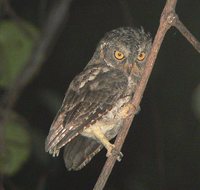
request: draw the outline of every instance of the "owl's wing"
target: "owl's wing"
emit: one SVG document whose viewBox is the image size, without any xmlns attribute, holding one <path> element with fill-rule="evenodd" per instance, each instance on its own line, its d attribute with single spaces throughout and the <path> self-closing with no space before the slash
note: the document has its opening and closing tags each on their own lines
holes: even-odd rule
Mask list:
<svg viewBox="0 0 200 190">
<path fill-rule="evenodd" d="M 121 71 L 117 70 L 101 70 L 101 71 L 94 68 L 92 69 L 85 70 L 76 77 L 72 82 L 67 92 L 62 105 L 56 117 L 51 126 L 49 134 L 46 141 L 45 149 L 51 153 L 56 154 L 58 153 L 60 148 L 72 140 L 76 136 L 80 134 L 85 128 L 93 124 L 105 114 L 113 108 L 118 99 L 120 99 L 124 92 L 127 88 L 128 84 L 128 79 Z"/>
</svg>

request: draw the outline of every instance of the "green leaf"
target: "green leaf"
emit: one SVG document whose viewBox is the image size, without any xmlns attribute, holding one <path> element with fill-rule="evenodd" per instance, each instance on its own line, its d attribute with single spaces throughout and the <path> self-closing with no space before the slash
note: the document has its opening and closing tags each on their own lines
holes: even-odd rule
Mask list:
<svg viewBox="0 0 200 190">
<path fill-rule="evenodd" d="M 28 158 L 30 153 L 31 145 L 30 140 L 30 136 L 27 129 L 27 125 L 25 121 L 19 120 L 19 117 L 15 117 L 9 122 L 4 126 L 3 130 L 4 144 L 3 149 L 0 155 L 0 172 L 6 175 L 12 175 L 16 173 L 21 167 L 23 164 Z"/>
<path fill-rule="evenodd" d="M 38 37 L 38 30 L 31 24 L 27 22 L 23 21 L 20 24 L 10 20 L 5 20 L 7 21 L 1 21 L 0 24 L 0 86 L 7 87 L 15 78 L 19 73 L 22 68 L 26 63 L 30 55 L 35 41 Z"/>
</svg>

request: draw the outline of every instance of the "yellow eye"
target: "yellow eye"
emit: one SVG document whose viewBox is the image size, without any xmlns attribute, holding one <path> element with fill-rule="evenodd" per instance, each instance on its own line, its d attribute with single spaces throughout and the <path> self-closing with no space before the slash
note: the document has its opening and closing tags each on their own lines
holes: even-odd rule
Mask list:
<svg viewBox="0 0 200 190">
<path fill-rule="evenodd" d="M 139 61 L 143 61 L 146 55 L 144 52 L 143 52 L 139 53 L 139 54 L 137 58 Z"/>
<path fill-rule="evenodd" d="M 114 54 L 115 58 L 119 60 L 122 60 L 124 58 L 124 54 L 123 53 L 119 51 L 115 51 Z"/>
</svg>

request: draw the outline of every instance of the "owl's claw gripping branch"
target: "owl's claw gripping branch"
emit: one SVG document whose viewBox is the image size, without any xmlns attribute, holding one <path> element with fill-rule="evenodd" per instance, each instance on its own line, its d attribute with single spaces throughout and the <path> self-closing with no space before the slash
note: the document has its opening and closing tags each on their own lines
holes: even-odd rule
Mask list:
<svg viewBox="0 0 200 190">
<path fill-rule="evenodd" d="M 136 108 L 132 103 L 129 103 L 125 105 L 122 109 L 120 113 L 119 113 L 121 117 L 125 119 L 126 118 L 132 115 L 134 109 L 136 114 L 140 111 L 140 108 Z"/>
<path fill-rule="evenodd" d="M 120 161 L 121 161 L 121 160 L 123 156 L 123 154 L 115 148 L 115 145 L 111 144 L 104 134 L 102 132 L 100 128 L 98 127 L 94 127 L 96 128 L 91 128 L 91 132 L 94 134 L 98 141 L 100 141 L 107 150 L 107 154 L 106 155 L 107 157 L 112 156 L 117 156 L 117 160 Z"/>
<path fill-rule="evenodd" d="M 122 152 L 118 151 L 115 147 L 116 146 L 112 144 L 111 143 L 109 147 L 107 147 L 107 154 L 106 155 L 107 157 L 112 156 L 117 156 L 117 160 L 120 162 L 121 161 L 123 156 Z"/>
</svg>

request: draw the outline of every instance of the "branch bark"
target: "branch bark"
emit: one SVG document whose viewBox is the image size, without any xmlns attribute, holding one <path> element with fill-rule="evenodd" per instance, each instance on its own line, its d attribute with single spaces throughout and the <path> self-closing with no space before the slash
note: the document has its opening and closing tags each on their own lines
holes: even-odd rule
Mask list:
<svg viewBox="0 0 200 190">
<path fill-rule="evenodd" d="M 124 125 L 122 129 L 118 135 L 115 141 L 115 143 L 116 149 L 121 150 L 123 144 L 130 128 L 132 122 L 135 116 L 135 113 L 140 103 L 145 89 L 149 78 L 153 68 L 158 53 L 163 40 L 166 33 L 172 26 L 176 27 L 184 36 L 195 48 L 199 53 L 200 51 L 200 44 L 196 39 L 183 24 L 179 19 L 175 11 L 177 0 L 167 0 L 160 19 L 160 24 L 155 37 L 149 57 L 148 55 L 146 66 L 139 85 L 138 86 L 132 100 L 132 103 L 136 109 L 132 110 L 132 114 L 126 121 L 125 119 Z M 112 156 L 107 159 L 107 160 L 95 185 L 93 189 L 94 190 L 102 190 L 104 187 L 110 175 L 116 161 L 116 156 Z"/>
</svg>

